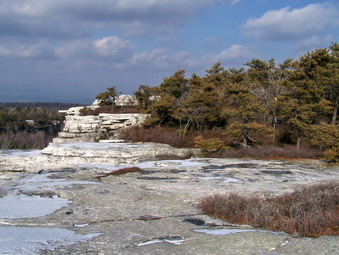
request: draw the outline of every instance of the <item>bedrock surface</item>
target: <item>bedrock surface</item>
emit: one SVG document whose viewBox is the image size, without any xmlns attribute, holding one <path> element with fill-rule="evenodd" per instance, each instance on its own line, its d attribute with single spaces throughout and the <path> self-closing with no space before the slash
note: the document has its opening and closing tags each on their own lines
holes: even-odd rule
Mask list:
<svg viewBox="0 0 339 255">
<path fill-rule="evenodd" d="M 339 168 L 329 168 L 278 161 L 223 159 L 198 159 L 136 162 L 125 165 L 110 164 L 105 161 L 101 162 L 95 158 L 64 169 L 60 167 L 55 172 L 48 169 L 37 174 L 26 172 L 14 172 L 2 171 L 0 175 L 0 200 L 13 196 L 42 198 L 47 204 L 52 198 L 66 201 L 59 208 L 45 215 L 30 215 L 25 218 L 12 217 L 8 211 L 0 218 L 0 227 L 11 233 L 12 239 L 19 238 L 23 229 L 32 231 L 31 239 L 26 234 L 26 242 L 14 242 L 16 249 L 23 249 L 28 254 L 94 254 L 98 255 L 119 254 L 260 254 L 264 255 L 291 254 L 336 254 L 339 249 L 339 236 L 325 236 L 318 238 L 299 238 L 283 233 L 277 233 L 244 226 L 233 225 L 204 215 L 197 207 L 200 198 L 217 193 L 238 192 L 242 194 L 257 194 L 261 196 L 270 196 L 291 191 L 300 185 L 339 180 Z M 103 177 L 100 182 L 94 177 L 127 166 L 137 166 L 141 168 L 140 172 L 116 176 Z M 48 240 L 36 240 L 36 235 L 45 229 Z M 6 248 L 9 254 L 16 254 L 10 248 L 0 241 L 0 251 Z M 37 157 L 36 152 L 27 153 L 17 157 Z M 62 234 L 71 237 L 72 242 L 61 239 Z M 13 207 L 13 214 L 18 215 L 19 208 Z M 51 229 L 55 231 L 55 236 L 48 234 Z M 29 243 L 30 247 L 16 247 Z M 35 241 L 41 243 L 36 246 L 31 246 Z"/>
</svg>

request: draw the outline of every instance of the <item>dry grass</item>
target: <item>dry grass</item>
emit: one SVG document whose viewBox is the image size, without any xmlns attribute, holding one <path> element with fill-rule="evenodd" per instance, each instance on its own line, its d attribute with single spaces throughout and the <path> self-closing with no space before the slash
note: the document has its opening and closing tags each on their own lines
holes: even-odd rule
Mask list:
<svg viewBox="0 0 339 255">
<path fill-rule="evenodd" d="M 201 200 L 199 206 L 204 212 L 212 216 L 220 218 L 232 223 L 241 224 L 247 224 L 276 231 L 283 231 L 292 234 L 297 234 L 300 236 L 317 237 L 323 235 L 339 235 L 339 182 L 330 182 L 332 183 L 319 184 L 307 186 L 300 188 L 291 193 L 287 193 L 282 195 L 269 198 L 248 197 L 234 193 L 223 195 L 218 194 L 206 197 Z"/>
<path fill-rule="evenodd" d="M 123 168 L 116 170 L 114 170 L 110 172 L 100 175 L 96 176 L 95 178 L 99 180 L 101 180 L 103 178 L 113 175 L 121 175 L 129 173 L 138 172 L 141 170 L 139 167 L 126 167 L 128 168 Z"/>
<path fill-rule="evenodd" d="M 144 142 L 165 143 L 177 148 L 194 148 L 195 144 L 194 140 L 197 136 L 202 135 L 205 139 L 212 138 L 218 138 L 226 143 L 230 142 L 226 139 L 229 139 L 222 134 L 222 130 L 218 129 L 205 131 L 201 132 L 195 131 L 190 131 L 183 137 L 179 130 L 167 128 L 160 127 L 144 128 L 135 126 L 125 130 L 122 134 L 120 138 L 127 141 L 136 142 Z"/>
<path fill-rule="evenodd" d="M 42 149 L 48 146 L 48 144 L 52 141 L 54 136 L 53 135 L 49 135 L 42 131 L 38 131 L 33 133 L 23 132 L 19 132 L 15 133 L 11 132 L 7 133 L 0 133 L 0 149 Z"/>
</svg>

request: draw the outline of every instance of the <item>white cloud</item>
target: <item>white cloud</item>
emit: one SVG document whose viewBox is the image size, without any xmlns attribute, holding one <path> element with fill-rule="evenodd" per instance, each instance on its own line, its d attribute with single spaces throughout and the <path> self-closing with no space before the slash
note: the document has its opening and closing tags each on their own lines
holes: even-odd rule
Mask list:
<svg viewBox="0 0 339 255">
<path fill-rule="evenodd" d="M 124 41 L 117 37 L 111 36 L 110 37 L 106 37 L 99 40 L 96 40 L 94 43 L 95 48 L 99 54 L 105 57 L 112 57 L 120 56 L 125 57 L 134 53 L 134 47 L 132 43 L 128 41 Z"/>
<path fill-rule="evenodd" d="M 115 29 L 119 29 L 126 34 L 155 34 L 178 30 L 183 22 L 207 6 L 220 2 L 226 2 L 231 4 L 239 1 L 232 0 L 156 0 L 54 0 L 0 0 L 0 34 L 21 35 L 23 34 L 37 36 L 53 36 L 78 37 L 87 35 L 94 29 L 98 28 Z"/>
<path fill-rule="evenodd" d="M 289 7 L 283 8 L 279 10 L 272 10 L 265 13 L 262 17 L 249 19 L 243 27 L 246 34 L 252 36 L 262 39 L 275 40 L 290 40 L 312 35 L 323 31 L 332 26 L 338 26 L 339 22 L 339 11 L 335 7 L 328 4 L 324 4 L 314 3 L 316 4 L 311 4 L 299 9 L 292 9 Z"/>
<path fill-rule="evenodd" d="M 8 41 L 1 41 L 0 44 L 0 57 L 5 57 L 26 58 L 48 58 L 55 57 L 54 54 L 54 50 L 46 43 L 42 41 L 40 42 L 31 43 L 23 42 L 18 42 L 10 40 Z"/>
<path fill-rule="evenodd" d="M 332 37 L 328 35 L 324 36 L 314 36 L 305 40 L 302 41 L 296 45 L 296 49 L 301 50 L 304 52 L 307 51 L 313 50 L 317 48 L 325 48 L 329 46 L 329 42 L 334 41 Z"/>
<path fill-rule="evenodd" d="M 173 69 L 178 68 L 183 68 L 186 66 L 193 66 L 197 64 L 197 63 L 188 52 L 184 51 L 175 51 L 167 49 L 161 48 L 157 48 L 149 52 L 144 52 L 135 55 L 134 60 L 134 65 L 144 65 L 146 64 L 154 67 L 155 68 L 165 69 L 169 68 Z"/>
<path fill-rule="evenodd" d="M 218 62 L 220 62 L 229 67 L 236 65 L 238 66 L 243 64 L 244 62 L 249 60 L 250 58 L 254 57 L 254 53 L 248 47 L 236 44 L 235 44 L 228 48 L 223 50 L 217 54 L 212 54 L 206 55 L 203 57 L 204 61 L 208 64 Z"/>
</svg>

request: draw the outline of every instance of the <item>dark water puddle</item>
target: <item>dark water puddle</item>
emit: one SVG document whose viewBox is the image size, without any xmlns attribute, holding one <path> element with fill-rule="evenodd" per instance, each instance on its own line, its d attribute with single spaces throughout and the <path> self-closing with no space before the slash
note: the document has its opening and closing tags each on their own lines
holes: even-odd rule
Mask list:
<svg viewBox="0 0 339 255">
<path fill-rule="evenodd" d="M 183 222 L 187 222 L 195 225 L 200 226 L 205 224 L 205 221 L 201 219 L 195 218 L 187 218 L 183 220 Z"/>
<path fill-rule="evenodd" d="M 288 170 L 264 170 L 259 172 L 262 172 L 260 173 L 275 175 L 281 175 L 292 174 L 294 173 Z"/>
<path fill-rule="evenodd" d="M 171 173 L 175 173 L 173 174 L 188 172 L 185 170 L 179 170 L 174 169 L 170 170 Z"/>
</svg>

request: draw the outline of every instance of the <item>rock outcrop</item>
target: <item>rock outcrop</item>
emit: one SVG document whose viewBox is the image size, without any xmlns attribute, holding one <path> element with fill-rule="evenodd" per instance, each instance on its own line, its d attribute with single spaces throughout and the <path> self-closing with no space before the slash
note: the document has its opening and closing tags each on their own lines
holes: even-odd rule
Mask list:
<svg viewBox="0 0 339 255">
<path fill-rule="evenodd" d="M 59 170 L 66 168 L 75 168 L 79 165 L 90 164 L 128 165 L 149 160 L 155 160 L 160 156 L 166 155 L 172 157 L 188 157 L 197 154 L 198 149 L 182 149 L 174 148 L 169 145 L 153 143 L 52 143 L 47 147 L 40 151 L 29 151 L 25 152 L 17 151 L 0 151 L 0 171 L 9 171 L 14 172 L 19 171 L 34 172 L 38 172 L 42 170 L 48 170 L 52 171 Z"/>
<path fill-rule="evenodd" d="M 75 142 L 95 142 L 104 139 L 117 139 L 122 129 L 135 125 L 139 125 L 143 123 L 148 116 L 148 114 L 112 114 L 102 113 L 97 116 L 91 115 L 85 116 L 71 115 L 67 115 L 65 121 L 65 126 L 61 133 L 60 131 L 57 138 L 52 141 L 56 143 Z"/>
</svg>

